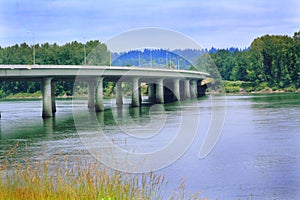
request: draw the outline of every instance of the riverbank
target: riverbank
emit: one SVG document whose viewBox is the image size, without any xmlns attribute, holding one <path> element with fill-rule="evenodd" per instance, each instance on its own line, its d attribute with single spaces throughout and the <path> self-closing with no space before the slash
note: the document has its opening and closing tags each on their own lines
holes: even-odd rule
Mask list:
<svg viewBox="0 0 300 200">
<path fill-rule="evenodd" d="M 151 197 L 160 198 L 159 189 L 164 184 L 162 176 L 152 174 L 139 176 L 133 176 L 104 168 L 96 162 L 90 163 L 86 161 L 69 164 L 69 158 L 65 156 L 59 157 L 43 161 L 37 161 L 34 165 L 29 163 L 17 163 L 12 165 L 14 165 L 13 169 L 9 169 L 8 164 L 2 163 L 0 167 L 1 176 L 3 176 L 0 181 L 0 198 L 3 199 L 99 199 L 103 200 L 124 199 L 151 199 Z M 140 179 L 146 180 L 144 184 L 138 184 Z M 58 163 L 59 158 L 66 161 L 63 163 Z M 5 176 L 8 172 L 12 173 L 10 176 Z M 147 182 L 146 181 L 154 184 L 145 184 Z"/>
<path fill-rule="evenodd" d="M 282 93 L 298 93 L 300 92 L 300 88 L 288 87 L 281 89 L 280 89 L 276 87 L 268 87 L 266 83 L 262 83 L 257 86 L 250 82 L 240 81 L 223 81 L 224 87 L 226 94 L 261 94 Z M 23 93 L 11 94 L 7 96 L 2 98 L 2 100 L 28 99 L 32 99 L 33 100 L 42 98 L 42 95 L 40 91 L 38 91 L 34 93 Z M 103 94 L 105 99 L 109 99 L 114 98 L 115 94 L 111 91 L 107 91 Z M 64 94 L 65 95 L 56 96 L 57 99 L 71 99 L 75 96 L 72 96 Z M 88 97 L 87 95 L 82 94 L 80 95 L 76 95 L 76 98 L 80 98 L 84 99 Z M 143 84 L 142 88 L 142 92 L 145 96 L 147 92 L 147 89 Z M 221 92 L 211 91 L 207 91 L 207 94 L 217 94 Z M 126 94 L 123 95 L 130 97 L 130 93 L 128 91 L 127 90 Z"/>
<path fill-rule="evenodd" d="M 248 94 L 246 93 L 253 94 L 261 94 L 280 93 L 284 93 L 286 92 L 291 93 L 295 92 L 294 93 L 300 92 L 300 88 L 289 87 L 283 88 L 273 87 L 269 87 L 267 83 L 262 83 L 258 85 L 255 85 L 255 84 L 251 82 L 239 81 L 223 81 L 224 86 L 225 90 L 226 93 L 235 94 Z"/>
<path fill-rule="evenodd" d="M 38 100 L 42 99 L 42 95 L 29 94 L 25 93 L 17 93 L 19 94 L 15 94 L 4 97 L 0 99 L 0 101 L 5 101 L 16 100 L 16 101 L 24 99 L 29 100 Z M 88 97 L 88 95 L 82 95 L 70 96 L 65 95 L 61 96 L 56 96 L 55 99 L 58 100 L 66 100 L 75 98 L 78 99 L 87 99 Z M 109 96 L 105 96 L 102 98 L 107 99 L 111 99 L 115 97 L 115 95 L 111 95 Z M 125 99 L 126 97 L 130 98 L 130 96 L 124 95 Z"/>
</svg>

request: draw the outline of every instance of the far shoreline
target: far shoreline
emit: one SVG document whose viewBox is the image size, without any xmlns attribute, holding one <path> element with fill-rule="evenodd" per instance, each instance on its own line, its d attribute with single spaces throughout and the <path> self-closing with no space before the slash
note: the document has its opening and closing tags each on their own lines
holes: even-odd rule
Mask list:
<svg viewBox="0 0 300 200">
<path fill-rule="evenodd" d="M 206 92 L 206 95 L 216 95 L 220 94 L 233 95 L 247 95 L 266 94 L 287 94 L 296 93 L 294 94 L 300 93 L 300 90 L 291 91 L 279 90 L 273 90 L 269 88 L 270 89 L 263 89 L 263 90 L 247 92 L 242 90 L 243 91 L 235 92 L 224 92 L 226 93 L 216 91 Z M 33 96 L 29 95 L 27 96 L 22 93 L 23 95 L 20 96 L 18 92 L 17 94 L 11 95 L 7 96 L 9 97 L 4 97 L 0 99 L 0 101 L 20 100 L 41 100 L 42 98 L 42 96 Z M 79 96 L 67 96 L 63 95 L 65 96 L 59 96 L 55 97 L 57 101 L 58 100 L 70 100 L 74 98 L 79 99 L 85 100 L 89 97 L 87 95 Z M 113 96 L 104 96 L 104 99 L 112 99 L 115 97 Z"/>
<path fill-rule="evenodd" d="M 264 90 L 266 89 L 262 90 L 248 92 L 244 91 L 234 92 L 225 92 L 226 95 L 248 95 L 265 94 L 287 94 L 296 93 L 294 94 L 300 93 L 300 90 L 291 91 L 279 90 Z M 208 92 L 205 94 L 222 94 L 219 92 Z"/>
</svg>

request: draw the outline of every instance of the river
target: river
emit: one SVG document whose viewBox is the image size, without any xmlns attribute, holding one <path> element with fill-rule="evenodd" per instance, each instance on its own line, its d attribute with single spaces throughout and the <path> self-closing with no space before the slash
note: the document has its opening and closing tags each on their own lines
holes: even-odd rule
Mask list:
<svg viewBox="0 0 300 200">
<path fill-rule="evenodd" d="M 286 94 L 231 95 L 226 96 L 226 115 L 221 135 L 212 151 L 203 160 L 197 157 L 205 134 L 210 124 L 212 105 L 210 96 L 199 99 L 196 105 L 192 102 L 176 103 L 157 106 L 145 106 L 141 108 L 131 108 L 128 104 L 118 109 L 111 104 L 110 100 L 105 100 L 106 111 L 94 116 L 101 129 L 117 145 L 143 153 L 150 152 L 166 147 L 176 136 L 183 112 L 187 110 L 190 112 L 190 121 L 199 116 L 199 126 L 196 135 L 182 156 L 156 172 L 165 175 L 169 183 L 165 189 L 169 191 L 176 187 L 183 177 L 186 182 L 186 189 L 192 193 L 201 192 L 201 196 L 211 199 L 299 199 L 300 193 L 300 94 Z M 87 102 L 83 100 L 56 100 L 57 112 L 54 119 L 41 119 L 41 100 L 13 100 L 13 101 L 0 101 L 2 116 L 0 122 L 0 156 L 15 144 L 19 143 L 15 154 L 11 159 L 17 162 L 25 157 L 29 157 L 33 160 L 44 158 L 54 153 L 59 153 L 82 156 L 90 155 L 82 139 L 82 130 L 89 138 L 89 133 L 94 128 L 87 124 L 91 116 L 86 107 Z M 127 133 L 140 134 L 138 139 L 130 139 L 134 136 Z M 156 130 L 154 135 L 149 136 L 147 130 Z M 81 120 L 78 124 L 78 116 Z M 217 101 L 219 97 L 214 97 Z"/>
</svg>

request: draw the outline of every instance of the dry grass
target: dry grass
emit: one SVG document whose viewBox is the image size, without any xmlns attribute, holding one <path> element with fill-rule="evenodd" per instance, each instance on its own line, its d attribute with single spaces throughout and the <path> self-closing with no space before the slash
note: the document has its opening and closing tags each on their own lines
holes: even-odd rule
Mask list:
<svg viewBox="0 0 300 200">
<path fill-rule="evenodd" d="M 17 164 L 13 164 L 4 157 L 0 158 L 0 199 L 10 200 L 19 199 L 43 199 L 47 200 L 56 199 L 72 199 L 76 200 L 81 199 L 109 200 L 126 199 L 134 200 L 147 199 L 164 199 L 162 192 L 167 183 L 163 176 L 154 173 L 140 174 L 135 175 L 112 170 L 107 168 L 96 162 L 92 162 L 85 159 L 74 159 L 74 157 L 68 156 L 56 155 L 44 160 L 36 161 L 32 162 L 25 159 Z M 198 199 L 197 195 L 189 197 L 185 196 L 184 185 L 183 181 L 178 188 L 169 199 Z M 8 157 L 13 154 L 14 148 L 6 153 Z"/>
</svg>

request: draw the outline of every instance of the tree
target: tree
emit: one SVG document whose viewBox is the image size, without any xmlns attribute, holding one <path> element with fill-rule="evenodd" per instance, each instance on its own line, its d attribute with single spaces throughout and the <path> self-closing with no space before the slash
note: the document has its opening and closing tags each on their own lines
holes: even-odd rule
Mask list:
<svg viewBox="0 0 300 200">
<path fill-rule="evenodd" d="M 100 43 L 88 54 L 87 59 L 88 65 L 104 65 L 108 66 L 110 63 L 110 52 L 108 50 L 106 45 L 102 43 Z"/>
<path fill-rule="evenodd" d="M 57 45 L 56 43 L 52 44 L 46 43 L 40 45 L 35 43 L 35 54 L 36 64 L 43 65 L 82 65 L 84 62 L 84 45 L 75 41 L 61 46 Z M 33 64 L 33 47 L 26 44 L 25 42 L 21 44 L 8 47 L 4 48 L 0 48 L 0 64 L 22 64 L 29 65 Z M 14 81 L 16 82 L 1 82 L 0 85 L 1 97 L 6 96 L 11 94 L 22 93 L 33 93 L 41 89 L 41 82 Z M 101 43 L 97 40 L 86 42 L 86 55 L 89 55 L 91 52 L 92 61 L 96 61 L 95 63 L 91 62 L 90 64 L 105 65 L 109 65 L 109 53 L 105 44 Z M 56 84 L 56 89 L 55 94 L 58 95 L 73 95 L 73 82 L 67 81 L 61 81 Z"/>
<path fill-rule="evenodd" d="M 251 45 L 250 52 L 250 61 L 249 76 L 251 81 L 260 82 L 267 82 L 270 87 L 277 87 L 282 88 L 290 86 L 295 86 L 295 80 L 299 71 L 299 66 L 297 66 L 297 52 L 295 43 L 295 39 L 287 36 L 271 36 L 267 35 L 254 40 Z"/>
</svg>

